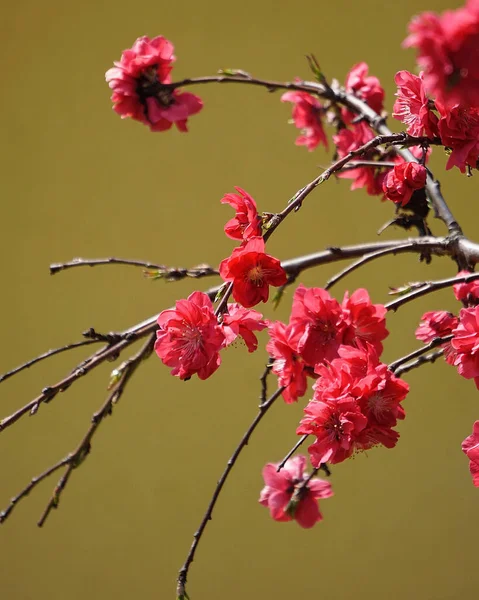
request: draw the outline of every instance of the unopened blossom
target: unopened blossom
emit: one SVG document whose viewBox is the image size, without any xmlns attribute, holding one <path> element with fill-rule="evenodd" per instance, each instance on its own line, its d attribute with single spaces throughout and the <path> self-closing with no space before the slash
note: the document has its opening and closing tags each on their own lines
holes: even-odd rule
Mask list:
<svg viewBox="0 0 479 600">
<path fill-rule="evenodd" d="M 231 344 L 239 335 L 244 341 L 250 353 L 257 349 L 258 343 L 256 336 L 253 332 L 262 330 L 267 327 L 267 323 L 263 318 L 262 314 L 254 310 L 247 309 L 236 303 L 227 304 L 227 310 L 222 317 L 222 329 L 225 339 L 225 345 Z"/>
<path fill-rule="evenodd" d="M 407 133 L 413 136 L 419 137 L 424 135 L 432 138 L 438 134 L 437 128 L 438 118 L 436 114 L 431 110 L 430 103 L 425 91 L 422 72 L 417 76 L 405 70 L 397 72 L 394 79 L 399 89 L 396 94 L 397 98 L 395 102 L 392 116 L 407 125 Z"/>
<path fill-rule="evenodd" d="M 226 204 L 230 204 L 236 211 L 235 217 L 229 220 L 224 227 L 225 234 L 232 239 L 243 240 L 247 240 L 252 237 L 261 235 L 262 229 L 262 223 L 260 215 L 258 215 L 256 202 L 246 191 L 239 187 L 235 187 L 237 193 L 228 193 L 221 199 L 221 203 Z"/>
<path fill-rule="evenodd" d="M 387 198 L 391 199 L 395 203 L 404 206 L 409 202 L 414 191 L 425 187 L 427 175 L 426 167 L 415 162 L 403 162 L 396 165 L 389 171 L 383 184 L 383 190 Z"/>
<path fill-rule="evenodd" d="M 278 376 L 278 387 L 285 387 L 282 396 L 286 403 L 292 403 L 296 401 L 305 394 L 307 387 L 307 382 L 305 364 L 298 353 L 294 349 L 292 342 L 293 329 L 291 325 L 287 325 L 278 321 L 269 324 L 269 331 L 270 339 L 267 344 L 266 349 L 269 355 L 274 361 L 272 369 L 273 373 Z"/>
<path fill-rule="evenodd" d="M 271 516 L 274 520 L 282 522 L 294 520 L 303 528 L 310 528 L 323 519 L 317 500 L 330 497 L 333 495 L 330 483 L 319 478 L 312 478 L 306 485 L 302 485 L 307 476 L 305 472 L 306 458 L 301 454 L 288 460 L 280 471 L 277 470 L 280 463 L 269 463 L 263 469 L 263 477 L 266 485 L 261 492 L 259 501 L 261 505 L 269 508 Z"/>
<path fill-rule="evenodd" d="M 441 115 L 438 125 L 439 134 L 444 145 L 452 150 L 446 165 L 446 170 L 450 169 L 456 165 L 462 173 L 466 172 L 467 167 L 476 168 L 479 157 L 479 107 L 466 108 L 460 105 L 454 105 L 450 109 L 437 102 L 438 109 Z"/>
<path fill-rule="evenodd" d="M 457 284 L 453 286 L 453 289 L 456 299 L 460 301 L 463 301 L 467 304 L 473 305 L 479 303 L 479 279 L 468 282 L 462 282 Z M 457 276 L 464 276 L 471 275 L 471 273 L 467 271 L 460 271 Z"/>
<path fill-rule="evenodd" d="M 459 323 L 452 333 L 454 337 L 451 341 L 451 345 L 455 351 L 454 365 L 457 367 L 459 374 L 468 379 L 474 379 L 477 388 L 479 389 L 479 306 L 461 309 L 459 317 Z"/>
<path fill-rule="evenodd" d="M 409 25 L 410 34 L 404 42 L 405 47 L 415 47 L 418 53 L 417 62 L 424 71 L 424 81 L 428 94 L 450 107 L 456 104 L 466 107 L 479 105 L 479 2 L 475 0 L 468 0 L 465 6 L 455 10 L 448 10 L 439 15 L 433 12 L 425 12 L 413 18 Z"/>
<path fill-rule="evenodd" d="M 462 450 L 466 455 L 470 461 L 469 466 L 470 472 L 473 480 L 473 484 L 477 487 L 479 487 L 479 420 L 474 422 L 473 433 L 462 442 Z"/>
<path fill-rule="evenodd" d="M 247 308 L 254 306 L 260 302 L 266 302 L 269 297 L 269 286 L 280 286 L 286 284 L 287 276 L 279 260 L 265 253 L 265 244 L 262 237 L 252 237 L 241 246 L 233 251 L 232 255 L 222 261 L 219 268 L 220 274 L 224 281 L 233 282 L 233 288 L 232 293 L 235 300 Z"/>
<path fill-rule="evenodd" d="M 113 109 L 123 118 L 129 117 L 148 125 L 152 131 L 162 131 L 170 129 L 174 122 L 180 131 L 187 131 L 187 118 L 200 111 L 203 105 L 201 99 L 192 93 L 173 90 L 164 86 L 171 83 L 171 72 L 173 63 L 176 59 L 173 53 L 174 48 L 171 42 L 161 35 L 151 39 L 147 35 L 137 39 L 131 49 L 123 51 L 121 61 L 115 61 L 115 66 L 106 72 L 106 80 L 113 91 L 112 100 L 114 104 Z"/>
<path fill-rule="evenodd" d="M 191 294 L 187 299 L 177 301 L 174 309 L 162 311 L 157 320 L 159 326 L 155 348 L 156 353 L 165 365 L 173 367 L 171 374 L 185 380 L 190 379 L 193 374 L 198 374 L 199 379 L 206 379 L 219 367 L 221 360 L 219 353 L 220 348 L 224 345 L 225 337 L 218 324 L 211 301 L 205 293 L 196 291 Z"/>
<path fill-rule="evenodd" d="M 301 130 L 301 134 L 296 140 L 296 145 L 305 145 L 310 152 L 322 143 L 328 149 L 328 141 L 323 128 L 321 117 L 323 110 L 322 106 L 318 99 L 306 92 L 298 91 L 291 91 L 284 93 L 281 97 L 281 102 L 293 102 L 293 120 L 296 127 Z"/>
</svg>

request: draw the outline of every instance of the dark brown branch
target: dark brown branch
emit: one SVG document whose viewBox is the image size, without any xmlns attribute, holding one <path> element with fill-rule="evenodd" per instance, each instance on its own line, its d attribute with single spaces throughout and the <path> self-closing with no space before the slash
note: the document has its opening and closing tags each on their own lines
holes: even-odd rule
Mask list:
<svg viewBox="0 0 479 600">
<path fill-rule="evenodd" d="M 278 472 L 283 468 L 286 463 L 305 441 L 309 436 L 308 434 L 304 434 L 299 440 L 286 455 L 278 465 L 277 470 Z"/>
<path fill-rule="evenodd" d="M 73 343 L 54 349 L 52 349 L 30 360 L 0 376 L 0 382 L 4 381 L 14 375 L 28 368 L 41 361 L 58 354 L 77 348 L 101 342 L 103 340 L 95 339 L 88 339 Z"/>
<path fill-rule="evenodd" d="M 273 359 L 270 359 L 263 372 L 260 378 L 261 386 L 260 403 L 260 407 L 267 401 L 267 379 L 270 373 L 273 366 Z"/>
<path fill-rule="evenodd" d="M 284 390 L 284 387 L 280 387 L 271 395 L 267 401 L 261 404 L 257 415 L 243 436 L 228 462 L 226 467 L 216 486 L 212 497 L 198 529 L 194 535 L 194 539 L 191 547 L 184 564 L 180 569 L 177 581 L 177 596 L 180 600 L 187 598 L 185 587 L 190 566 L 194 559 L 197 548 L 207 524 L 211 520 L 214 507 L 230 472 L 234 466 L 241 452 L 247 445 L 252 434 L 269 409 Z"/>
</svg>

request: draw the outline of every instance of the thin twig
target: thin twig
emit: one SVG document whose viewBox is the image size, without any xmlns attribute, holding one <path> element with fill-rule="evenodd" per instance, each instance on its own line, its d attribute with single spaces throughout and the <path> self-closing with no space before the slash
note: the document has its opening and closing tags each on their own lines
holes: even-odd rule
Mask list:
<svg viewBox="0 0 479 600">
<path fill-rule="evenodd" d="M 471 273 L 467 275 L 457 276 L 435 281 L 425 282 L 423 286 L 408 293 L 384 305 L 387 310 L 396 311 L 401 306 L 411 301 L 428 294 L 454 285 L 460 283 L 467 283 L 479 279 L 479 273 Z"/>
<path fill-rule="evenodd" d="M 101 342 L 103 340 L 97 339 L 87 339 L 77 342 L 71 343 L 61 347 L 50 350 L 22 364 L 0 376 L 0 382 L 1 382 L 26 369 L 41 361 L 60 353 L 73 349 Z"/>
<path fill-rule="evenodd" d="M 401 376 L 406 373 L 424 364 L 430 364 L 434 363 L 437 359 L 443 356 L 444 352 L 444 348 L 441 348 L 425 355 L 423 355 L 412 361 L 397 368 L 395 372 L 396 376 Z"/>
<path fill-rule="evenodd" d="M 207 524 L 211 520 L 214 507 L 231 470 L 234 466 L 241 452 L 249 442 L 250 437 L 269 409 L 280 395 L 284 391 L 285 387 L 280 387 L 269 397 L 267 401 L 261 404 L 257 415 L 243 436 L 228 462 L 226 467 L 216 486 L 209 504 L 197 531 L 194 535 L 194 539 L 184 564 L 180 569 L 177 581 L 177 598 L 182 599 L 187 598 L 185 587 L 190 566 L 194 559 L 197 548 Z"/>
<path fill-rule="evenodd" d="M 260 378 L 261 386 L 260 402 L 260 406 L 264 404 L 267 400 L 267 379 L 270 373 L 273 366 L 272 358 L 271 357 L 263 372 Z"/>
<path fill-rule="evenodd" d="M 6 520 L 20 500 L 25 497 L 42 481 L 64 466 L 68 466 L 64 474 L 63 474 L 54 490 L 53 494 L 37 525 L 42 526 L 53 508 L 57 508 L 60 500 L 61 495 L 67 484 L 74 469 L 81 465 L 91 450 L 91 441 L 102 420 L 111 413 L 112 407 L 120 398 L 128 382 L 141 362 L 151 354 L 156 336 L 154 332 L 139 351 L 129 359 L 118 369 L 122 371 L 120 378 L 116 383 L 101 408 L 92 417 L 90 426 L 85 435 L 75 450 L 29 482 L 29 484 L 14 497 L 7 508 L 0 513 L 0 524 Z"/>
<path fill-rule="evenodd" d="M 430 350 L 437 347 L 448 343 L 453 337 L 453 335 L 449 335 L 447 336 L 434 338 L 432 341 L 420 348 L 390 363 L 388 367 L 390 371 L 391 371 L 397 375 L 399 368 L 406 363 L 426 353 Z"/>
<path fill-rule="evenodd" d="M 325 289 L 328 290 L 339 281 L 346 276 L 363 265 L 383 256 L 392 254 L 396 254 L 403 250 L 409 250 L 414 243 L 414 241 L 410 241 L 393 248 L 387 248 L 366 255 L 353 263 L 335 275 L 326 282 Z"/>
<path fill-rule="evenodd" d="M 278 472 L 283 468 L 286 463 L 305 441 L 309 436 L 309 434 L 304 434 L 288 453 L 286 455 L 278 465 L 277 469 L 277 473 Z"/>
</svg>

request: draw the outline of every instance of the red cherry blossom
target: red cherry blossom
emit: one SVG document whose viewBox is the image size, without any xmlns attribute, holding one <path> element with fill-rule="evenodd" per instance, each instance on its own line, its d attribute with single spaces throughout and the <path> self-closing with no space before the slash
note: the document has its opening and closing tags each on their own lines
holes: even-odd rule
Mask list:
<svg viewBox="0 0 479 600">
<path fill-rule="evenodd" d="M 474 280 L 468 283 L 465 282 L 459 283 L 453 286 L 453 289 L 455 296 L 458 301 L 463 301 L 469 305 L 474 305 L 478 303 L 479 299 L 479 278 L 478 280 Z M 458 276 L 466 276 L 472 273 L 466 271 L 462 271 L 458 273 Z"/>
<path fill-rule="evenodd" d="M 291 339 L 293 332 L 293 328 L 279 321 L 269 324 L 269 332 L 270 338 L 265 349 L 274 360 L 272 370 L 278 377 L 278 386 L 287 388 L 281 393 L 286 403 L 292 403 L 296 401 L 305 394 L 307 387 L 307 383 L 305 365 L 300 356 L 295 351 L 291 343 Z"/>
<path fill-rule="evenodd" d="M 239 187 L 235 187 L 238 193 L 228 193 L 221 199 L 221 203 L 226 203 L 231 205 L 236 211 L 236 215 L 226 223 L 224 230 L 227 236 L 233 239 L 240 240 L 247 240 L 252 237 L 261 235 L 262 227 L 261 222 L 261 218 L 258 214 L 255 200 L 245 191 Z"/>
<path fill-rule="evenodd" d="M 278 473 L 277 469 L 279 464 L 269 463 L 263 468 L 263 477 L 266 485 L 261 492 L 259 502 L 269 508 L 271 516 L 274 520 L 282 522 L 294 520 L 303 528 L 310 528 L 323 519 L 316 500 L 331 497 L 333 494 L 330 483 L 319 478 L 313 478 L 300 491 L 297 499 L 293 498 L 295 492 L 306 478 L 308 474 L 304 472 L 306 461 L 305 456 L 299 455 L 288 460 Z"/>
<path fill-rule="evenodd" d="M 331 360 L 337 356 L 337 350 L 343 339 L 343 334 L 347 324 L 341 307 L 337 300 L 331 297 L 326 290 L 319 288 L 309 288 L 299 285 L 294 294 L 290 321 L 292 332 L 290 337 L 292 346 L 309 366 L 313 366 L 326 360 Z"/>
<path fill-rule="evenodd" d="M 362 340 L 373 345 L 379 355 L 383 348 L 381 341 L 385 339 L 389 333 L 385 325 L 385 316 L 387 311 L 383 304 L 372 304 L 367 290 L 363 289 L 358 289 L 351 296 L 346 292 L 341 306 L 344 312 L 347 315 L 346 320 L 347 326 L 344 332 L 343 339 L 343 344 L 356 345 Z"/>
<path fill-rule="evenodd" d="M 231 344 L 238 336 L 242 337 L 247 347 L 249 352 L 256 351 L 258 344 L 258 340 L 253 332 L 264 330 L 267 326 L 267 322 L 262 318 L 262 314 L 254 310 L 249 310 L 244 308 L 237 303 L 227 305 L 227 312 L 223 313 L 222 329 L 225 339 L 225 345 Z"/>
<path fill-rule="evenodd" d="M 260 302 L 266 302 L 269 297 L 269 286 L 280 286 L 286 284 L 287 276 L 278 259 L 264 253 L 265 245 L 263 237 L 252 237 L 241 246 L 235 249 L 230 257 L 223 260 L 219 268 L 220 274 L 224 281 L 233 282 L 233 289 L 232 293 L 235 300 L 247 308 L 254 306 Z"/>
<path fill-rule="evenodd" d="M 476 168 L 477 163 L 479 156 L 479 108 L 465 108 L 459 105 L 456 105 L 449 109 L 445 108 L 441 103 L 435 102 L 441 115 L 438 125 L 439 133 L 443 144 L 447 147 L 453 148 L 446 165 L 446 171 L 456 166 L 464 173 L 467 167 Z"/>
<path fill-rule="evenodd" d="M 200 379 L 207 379 L 220 365 L 221 359 L 218 352 L 225 340 L 223 333 L 218 325 L 211 300 L 205 293 L 196 291 L 191 294 L 187 299 L 177 301 L 175 309 L 166 310 L 160 313 L 157 321 L 159 326 L 155 348 L 156 353 L 165 365 L 173 367 L 171 374 L 186 380 L 196 373 Z"/>
<path fill-rule="evenodd" d="M 459 317 L 459 322 L 456 328 L 452 332 L 454 336 L 450 343 L 456 352 L 454 360 L 454 364 L 457 368 L 459 373 L 467 379 L 474 379 L 477 388 L 479 389 L 479 306 L 461 309 Z"/>
<path fill-rule="evenodd" d="M 416 338 L 426 343 L 428 343 L 437 338 L 445 337 L 451 334 L 458 324 L 458 318 L 451 313 L 446 311 L 431 311 L 423 314 L 421 321 L 415 333 Z M 450 346 L 448 342 L 445 346 Z"/>
<path fill-rule="evenodd" d="M 200 98 L 193 94 L 165 88 L 164 85 L 171 83 L 170 73 L 175 59 L 172 43 L 161 35 L 150 40 L 146 35 L 137 39 L 131 49 L 123 51 L 121 61 L 115 61 L 115 66 L 106 72 L 106 80 L 113 91 L 112 100 L 114 104 L 113 109 L 123 118 L 129 117 L 148 125 L 152 131 L 163 131 L 171 128 L 174 122 L 180 131 L 187 131 L 187 118 L 201 110 L 203 104 Z"/>
<path fill-rule="evenodd" d="M 474 486 L 479 487 L 479 420 L 474 423 L 473 429 L 473 433 L 462 442 L 462 450 L 470 460 L 469 467 Z"/>
<path fill-rule="evenodd" d="M 348 128 L 341 129 L 333 138 L 335 144 L 340 158 L 344 157 L 350 152 L 357 149 L 374 138 L 374 134 L 369 126 L 363 122 L 359 122 Z M 351 190 L 365 188 L 369 195 L 382 195 L 382 182 L 385 176 L 384 171 L 379 168 L 378 169 L 368 166 L 345 170 L 338 173 L 339 178 L 353 179 Z M 382 158 L 376 148 L 372 148 L 361 157 L 365 160 L 373 161 Z"/>
<path fill-rule="evenodd" d="M 346 77 L 345 86 L 347 91 L 354 94 L 365 102 L 378 114 L 382 113 L 385 93 L 378 78 L 374 76 L 368 75 L 369 66 L 364 61 L 353 66 Z M 343 119 L 349 124 L 354 117 L 354 114 L 346 109 L 342 110 Z"/>
<path fill-rule="evenodd" d="M 432 12 L 425 12 L 414 18 L 409 25 L 410 34 L 404 43 L 405 47 L 417 47 L 419 64 L 424 70 L 424 80 L 427 92 L 449 106 L 460 104 L 466 107 L 479 105 L 479 1 L 469 0 L 464 7 L 453 11 L 449 10 L 439 15 Z"/>
<path fill-rule="evenodd" d="M 395 76 L 395 81 L 398 86 L 397 97 L 394 107 L 392 116 L 407 125 L 407 131 L 410 135 L 419 137 L 425 135 L 431 138 L 438 135 L 437 125 L 438 118 L 429 106 L 429 101 L 424 88 L 423 79 L 423 71 L 417 76 L 405 70 L 398 72 Z"/>
<path fill-rule="evenodd" d="M 355 443 L 360 433 L 367 426 L 367 419 L 361 412 L 358 404 L 352 397 L 346 396 L 337 400 L 319 401 L 310 401 L 304 410 L 305 415 L 296 431 L 298 435 L 305 434 L 316 436 L 316 440 L 308 449 L 312 466 L 317 467 L 324 462 L 339 463 L 351 456 L 355 449 Z"/>
<path fill-rule="evenodd" d="M 296 145 L 305 145 L 311 152 L 321 143 L 328 149 L 328 141 L 321 122 L 322 105 L 316 98 L 306 92 L 298 91 L 291 91 L 283 94 L 281 97 L 281 102 L 291 102 L 294 104 L 293 109 L 293 120 L 295 125 L 298 129 L 302 130 L 302 134 L 296 140 Z"/>
<path fill-rule="evenodd" d="M 383 190 L 387 198 L 391 199 L 397 204 L 404 206 L 408 203 L 411 198 L 414 191 L 422 188 L 426 185 L 427 172 L 425 167 L 415 162 L 403 162 L 396 165 L 393 169 L 389 171 L 383 183 Z"/>
</svg>

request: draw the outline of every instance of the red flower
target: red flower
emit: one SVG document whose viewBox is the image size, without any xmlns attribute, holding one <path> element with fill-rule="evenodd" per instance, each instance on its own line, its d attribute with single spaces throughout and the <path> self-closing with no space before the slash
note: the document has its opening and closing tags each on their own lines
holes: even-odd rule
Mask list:
<svg viewBox="0 0 479 600">
<path fill-rule="evenodd" d="M 163 131 L 171 128 L 174 122 L 180 131 L 187 131 L 187 118 L 201 110 L 203 104 L 200 98 L 188 92 L 183 93 L 163 87 L 171 82 L 170 74 L 175 57 L 173 53 L 173 45 L 166 38 L 159 36 L 151 39 L 146 36 L 137 39 L 132 48 L 124 51 L 120 61 L 115 61 L 115 66 L 106 72 L 106 80 L 113 91 L 112 100 L 114 104 L 113 109 L 124 118 L 130 117 L 149 126 L 152 131 Z"/>
<path fill-rule="evenodd" d="M 452 11 L 446 11 L 441 15 L 431 12 L 426 12 L 414 18 L 409 25 L 410 34 L 403 44 L 407 47 L 416 47 L 418 51 L 418 63 L 425 71 L 424 80 L 427 91 L 433 96 L 449 106 L 460 104 L 466 107 L 479 105 L 479 1 L 469 0 L 465 7 Z"/>
<path fill-rule="evenodd" d="M 454 362 L 460 374 L 467 379 L 474 378 L 476 386 L 479 390 L 479 306 L 475 307 L 461 309 L 459 319 L 459 323 L 456 328 L 452 332 L 454 336 L 450 343 L 456 352 Z"/>
<path fill-rule="evenodd" d="M 423 314 L 419 326 L 416 330 L 415 335 L 418 340 L 428 343 L 437 338 L 445 337 L 451 334 L 458 324 L 458 318 L 451 313 L 446 311 L 431 311 Z M 448 343 L 443 346 L 448 346 L 451 344 Z"/>
<path fill-rule="evenodd" d="M 403 162 L 396 165 L 393 169 L 389 171 L 386 178 L 383 183 L 383 190 L 387 198 L 391 199 L 397 204 L 404 206 L 408 203 L 411 198 L 414 191 L 422 188 L 426 185 L 427 172 L 424 166 L 414 162 Z"/>
<path fill-rule="evenodd" d="M 221 361 L 218 351 L 224 343 L 225 338 L 217 322 L 212 303 L 208 296 L 202 292 L 193 292 L 187 299 L 177 301 L 176 308 L 163 311 L 159 316 L 157 321 L 159 326 L 155 348 L 156 353 L 165 365 L 173 367 L 172 374 L 186 380 L 196 373 L 200 379 L 206 379 L 217 369 Z"/>
<path fill-rule="evenodd" d="M 328 141 L 322 125 L 321 114 L 323 109 L 321 103 L 314 97 L 306 92 L 296 91 L 285 92 L 281 97 L 281 101 L 284 102 L 288 101 L 294 103 L 293 112 L 293 120 L 295 125 L 298 129 L 302 130 L 302 134 L 296 140 L 296 145 L 305 145 L 309 151 L 314 150 L 321 143 L 328 149 Z"/>
<path fill-rule="evenodd" d="M 479 156 L 479 108 L 471 108 L 467 109 L 459 105 L 454 106 L 450 109 L 445 108 L 443 105 L 437 102 L 437 106 L 439 111 L 442 115 L 438 125 L 439 133 L 443 144 L 448 147 L 453 148 L 446 165 L 446 171 L 456 165 L 464 174 L 467 165 L 475 169 Z"/>
<path fill-rule="evenodd" d="M 453 289 L 455 296 L 458 301 L 463 301 L 469 305 L 474 305 L 478 303 L 479 299 L 479 278 L 478 280 L 474 280 L 468 283 L 465 282 L 459 283 L 453 286 Z M 458 276 L 465 276 L 471 274 L 470 272 L 466 271 L 462 271 L 458 273 Z"/>
<path fill-rule="evenodd" d="M 233 239 L 242 240 L 247 240 L 252 237 L 257 236 L 261 236 L 262 229 L 261 218 L 258 214 L 255 200 L 245 191 L 239 187 L 235 187 L 238 193 L 231 193 L 227 194 L 221 199 L 221 203 L 229 203 L 236 211 L 236 216 L 226 223 L 224 230 L 227 236 Z"/>
<path fill-rule="evenodd" d="M 272 370 L 278 377 L 278 385 L 287 388 L 283 391 L 282 395 L 286 403 L 292 403 L 296 401 L 305 394 L 307 387 L 305 365 L 298 354 L 295 351 L 291 343 L 291 339 L 293 332 L 292 328 L 279 321 L 269 324 L 269 332 L 270 338 L 265 349 L 274 360 Z"/>
<path fill-rule="evenodd" d="M 330 400 L 326 402 L 313 400 L 308 403 L 304 410 L 305 414 L 297 430 L 298 435 L 302 434 L 315 435 L 317 440 L 308 448 L 312 465 L 317 468 L 320 464 L 328 462 L 339 463 L 351 456 L 355 449 L 355 443 L 358 436 L 367 424 L 367 418 L 361 413 L 359 405 L 353 398 L 347 396 L 336 400 Z"/>
<path fill-rule="evenodd" d="M 278 259 L 264 253 L 265 245 L 263 237 L 252 237 L 243 245 L 235 249 L 230 257 L 223 260 L 219 268 L 220 274 L 224 281 L 233 282 L 233 289 L 232 293 L 235 300 L 247 308 L 257 305 L 260 301 L 265 302 L 269 299 L 269 285 L 278 286 L 284 285 L 287 281 L 287 276 Z"/>
<path fill-rule="evenodd" d="M 258 341 L 253 331 L 261 331 L 267 327 L 267 322 L 262 319 L 262 315 L 258 312 L 254 310 L 248 310 L 237 304 L 228 304 L 228 311 L 223 315 L 222 328 L 225 339 L 225 345 L 231 344 L 238 336 L 242 337 L 247 347 L 249 352 L 255 351 L 258 345 Z"/>
<path fill-rule="evenodd" d="M 470 461 L 469 466 L 474 486 L 479 487 L 479 421 L 475 421 L 473 428 L 473 433 L 462 442 L 462 451 L 466 454 Z"/>
<path fill-rule="evenodd" d="M 395 75 L 395 81 L 398 86 L 397 99 L 395 102 L 392 116 L 407 125 L 407 131 L 410 135 L 419 137 L 425 135 L 432 138 L 438 134 L 437 128 L 438 118 L 430 108 L 423 82 L 423 73 L 421 72 L 418 76 L 414 75 L 404 69 Z"/>
<path fill-rule="evenodd" d="M 343 335 L 346 325 L 345 316 L 337 300 L 331 297 L 326 290 L 319 288 L 307 288 L 300 284 L 294 293 L 290 322 L 292 330 L 290 342 L 297 352 L 310 367 L 327 360 L 331 360 L 337 356 L 337 350 L 343 339 Z"/>
<path fill-rule="evenodd" d="M 357 346 L 359 341 L 364 341 L 373 345 L 379 355 L 382 353 L 383 347 L 381 341 L 387 337 L 389 333 L 385 325 L 385 316 L 387 312 L 386 308 L 380 304 L 372 304 L 367 290 L 363 289 L 358 289 L 350 296 L 346 291 L 342 304 L 342 308 L 346 315 L 347 328 L 344 333 L 343 340 L 343 344 Z"/>
<path fill-rule="evenodd" d="M 269 508 L 271 516 L 274 520 L 283 522 L 295 519 L 302 528 L 310 528 L 323 519 L 317 503 L 318 499 L 331 497 L 333 494 L 330 483 L 318 478 L 312 478 L 306 486 L 302 488 L 297 498 L 293 497 L 297 489 L 307 476 L 304 472 L 306 457 L 299 455 L 288 460 L 278 473 L 278 464 L 270 463 L 263 468 L 263 477 L 266 485 L 261 492 L 259 503 Z"/>
<path fill-rule="evenodd" d="M 341 129 L 337 134 L 333 136 L 333 140 L 336 145 L 338 153 L 341 158 L 345 156 L 350 152 L 357 149 L 374 138 L 374 134 L 369 126 L 365 122 L 360 122 L 349 128 Z M 351 190 L 366 188 L 368 195 L 382 195 L 382 181 L 384 178 L 384 172 L 379 168 L 369 166 L 346 170 L 338 173 L 339 178 L 353 179 Z M 360 159 L 372 161 L 382 158 L 377 149 L 373 148 L 364 154 Z"/>
<path fill-rule="evenodd" d="M 354 94 L 368 104 L 376 113 L 380 114 L 383 109 L 383 105 L 385 93 L 378 78 L 374 76 L 368 76 L 368 65 L 364 61 L 353 66 L 347 75 L 345 85 L 347 91 Z M 355 115 L 346 109 L 342 109 L 343 117 L 348 124 Z"/>
</svg>

